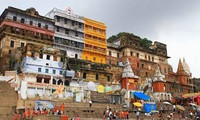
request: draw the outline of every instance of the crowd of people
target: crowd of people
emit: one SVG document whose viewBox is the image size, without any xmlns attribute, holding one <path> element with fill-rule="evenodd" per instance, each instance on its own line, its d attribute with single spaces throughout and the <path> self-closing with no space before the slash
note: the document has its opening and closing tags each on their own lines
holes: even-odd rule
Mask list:
<svg viewBox="0 0 200 120">
<path fill-rule="evenodd" d="M 62 115 L 64 113 L 65 107 L 64 102 L 60 107 L 59 109 L 59 107 L 55 105 L 53 109 L 40 108 L 38 107 L 36 111 L 33 107 L 32 109 L 28 108 L 27 110 L 23 110 L 23 112 L 17 111 L 15 113 L 13 120 L 19 120 L 21 118 L 25 120 L 25 119 L 29 118 L 33 118 L 34 116 L 47 115 Z"/>
</svg>

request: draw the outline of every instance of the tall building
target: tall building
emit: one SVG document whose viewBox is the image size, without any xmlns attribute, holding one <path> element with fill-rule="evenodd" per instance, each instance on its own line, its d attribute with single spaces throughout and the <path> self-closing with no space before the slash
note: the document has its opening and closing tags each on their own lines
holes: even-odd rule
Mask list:
<svg viewBox="0 0 200 120">
<path fill-rule="evenodd" d="M 84 48 L 84 18 L 80 16 L 73 14 L 71 9 L 69 8 L 65 10 L 62 10 L 55 8 L 51 10 L 46 16 L 52 19 L 54 19 L 55 23 L 55 33 L 54 37 L 55 39 L 54 43 L 54 47 L 61 50 L 67 51 L 67 56 L 71 58 L 77 58 L 81 59 L 82 57 L 82 52 Z"/>
<path fill-rule="evenodd" d="M 107 47 L 106 38 L 106 28 L 105 24 L 88 18 L 84 18 L 84 44 L 85 42 L 84 49 L 82 55 L 82 59 L 89 60 L 93 62 L 101 63 L 105 64 L 106 62 L 106 51 Z"/>
<path fill-rule="evenodd" d="M 73 58 L 77 58 L 85 60 L 90 60 L 91 62 L 102 63 L 106 64 L 106 47 L 107 49 L 106 40 L 106 28 L 105 24 L 94 20 L 77 15 L 73 14 L 72 10 L 69 8 L 65 10 L 60 10 L 56 8 L 55 8 L 45 15 L 55 20 L 55 38 L 54 47 L 58 48 L 58 49 L 67 51 L 67 53 L 68 57 Z"/>
<path fill-rule="evenodd" d="M 54 24 L 53 20 L 43 16 L 39 15 L 35 8 L 31 8 L 24 10 L 19 9 L 12 7 L 8 7 L 8 8 L 4 10 L 0 17 L 0 64 L 2 65 L 0 68 L 1 73 L 4 74 L 5 69 L 6 70 L 12 70 L 13 68 L 12 63 L 16 62 L 13 60 L 11 55 L 12 51 L 19 47 L 23 47 L 28 43 L 38 44 L 50 47 L 52 47 L 54 42 L 53 40 L 54 32 Z"/>
</svg>

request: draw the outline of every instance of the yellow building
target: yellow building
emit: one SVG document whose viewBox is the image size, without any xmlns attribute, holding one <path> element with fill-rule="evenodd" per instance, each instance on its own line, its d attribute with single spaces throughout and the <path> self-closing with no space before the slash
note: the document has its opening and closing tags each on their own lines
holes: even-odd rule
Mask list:
<svg viewBox="0 0 200 120">
<path fill-rule="evenodd" d="M 86 18 L 84 18 L 84 49 L 82 53 L 82 59 L 85 60 L 89 60 L 93 62 L 100 63 L 106 64 L 106 51 L 107 47 L 106 40 L 106 28 L 105 24 L 97 21 Z"/>
</svg>

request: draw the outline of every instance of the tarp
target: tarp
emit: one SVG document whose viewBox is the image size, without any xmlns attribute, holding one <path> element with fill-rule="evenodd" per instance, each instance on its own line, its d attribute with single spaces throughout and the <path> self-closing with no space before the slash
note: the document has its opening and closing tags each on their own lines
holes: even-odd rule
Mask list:
<svg viewBox="0 0 200 120">
<path fill-rule="evenodd" d="M 141 92 L 133 92 L 133 96 L 134 95 L 140 99 L 145 100 L 150 100 L 150 97 L 145 94 Z"/>
</svg>

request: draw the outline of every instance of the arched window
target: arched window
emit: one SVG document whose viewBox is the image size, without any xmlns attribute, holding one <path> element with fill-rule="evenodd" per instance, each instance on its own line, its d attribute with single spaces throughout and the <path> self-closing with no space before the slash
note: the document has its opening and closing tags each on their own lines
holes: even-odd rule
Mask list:
<svg viewBox="0 0 200 120">
<path fill-rule="evenodd" d="M 56 84 L 56 80 L 54 79 L 53 79 L 53 84 L 57 85 Z"/>
<path fill-rule="evenodd" d="M 58 85 L 63 84 L 63 82 L 60 78 L 58 81 Z"/>
<path fill-rule="evenodd" d="M 64 85 L 69 86 L 69 81 L 67 80 L 65 80 Z"/>
</svg>

